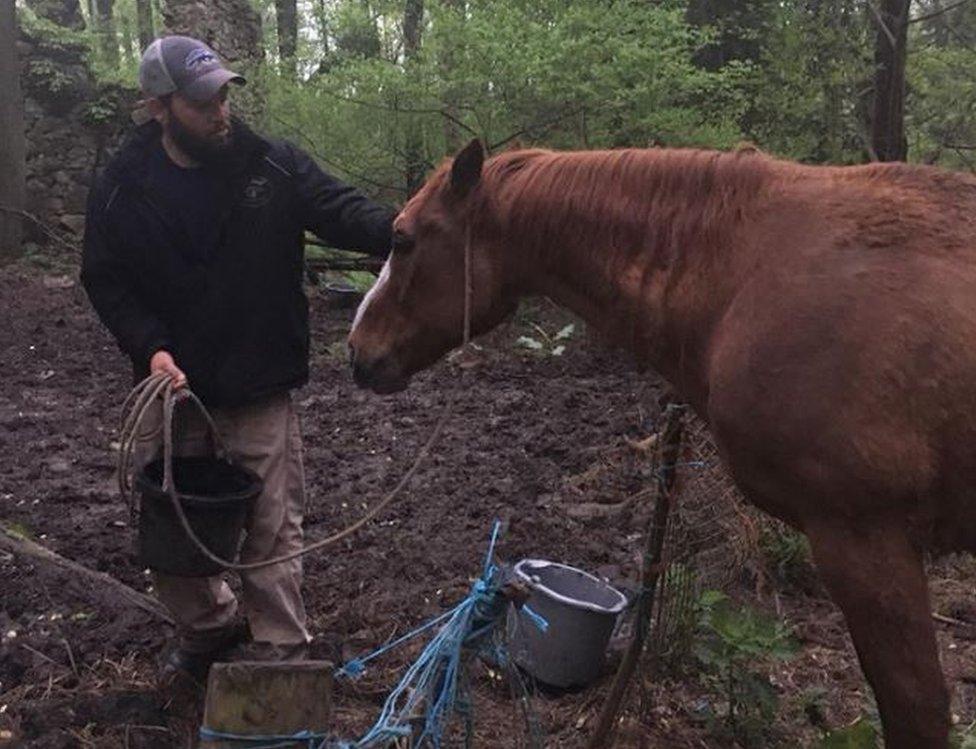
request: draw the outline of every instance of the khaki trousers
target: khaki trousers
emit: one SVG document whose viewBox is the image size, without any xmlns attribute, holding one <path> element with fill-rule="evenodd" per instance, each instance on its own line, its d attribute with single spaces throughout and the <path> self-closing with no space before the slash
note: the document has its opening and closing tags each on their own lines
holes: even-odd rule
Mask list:
<svg viewBox="0 0 976 749">
<path fill-rule="evenodd" d="M 248 564 L 295 551 L 303 546 L 302 520 L 305 507 L 305 486 L 299 418 L 289 394 L 283 394 L 252 405 L 230 409 L 211 409 L 211 415 L 233 460 L 260 475 L 264 485 L 246 524 L 246 537 L 241 550 L 240 561 Z M 306 614 L 301 593 L 302 558 L 241 574 L 243 608 L 254 641 L 279 645 L 306 645 L 311 639 L 306 628 Z M 185 648 L 205 650 L 215 646 L 236 621 L 239 603 L 222 575 L 205 578 L 190 578 L 154 573 L 156 596 L 165 604 L 179 625 Z M 174 454 L 185 456 L 207 454 L 213 449 L 205 420 L 193 404 L 185 400 L 175 406 L 173 430 Z M 153 459 L 162 450 L 162 404 L 147 416 L 137 437 L 134 462 L 137 469 Z"/>
</svg>

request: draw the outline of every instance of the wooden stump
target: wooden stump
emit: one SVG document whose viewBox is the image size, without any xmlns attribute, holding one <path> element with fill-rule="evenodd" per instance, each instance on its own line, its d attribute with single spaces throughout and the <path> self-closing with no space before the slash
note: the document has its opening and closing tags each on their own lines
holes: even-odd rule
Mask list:
<svg viewBox="0 0 976 749">
<path fill-rule="evenodd" d="M 301 662 L 242 662 L 214 664 L 209 674 L 203 725 L 213 731 L 244 736 L 290 736 L 302 731 L 322 733 L 327 730 L 331 713 L 332 664 L 324 661 L 305 661 Z M 230 740 L 201 742 L 201 747 L 208 749 L 236 749 L 253 744 Z M 307 747 L 309 742 L 303 741 L 288 746 Z"/>
</svg>

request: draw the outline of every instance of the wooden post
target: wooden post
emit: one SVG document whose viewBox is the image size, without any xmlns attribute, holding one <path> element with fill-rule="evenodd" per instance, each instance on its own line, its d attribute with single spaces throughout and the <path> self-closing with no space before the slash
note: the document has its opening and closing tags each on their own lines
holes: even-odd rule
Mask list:
<svg viewBox="0 0 976 749">
<path fill-rule="evenodd" d="M 663 548 L 666 535 L 668 518 L 677 476 L 677 464 L 680 459 L 685 406 L 670 404 L 664 412 L 664 426 L 658 443 L 659 449 L 657 463 L 657 494 L 653 515 L 646 534 L 646 546 L 643 560 L 641 590 L 636 606 L 634 634 L 621 662 L 586 749 L 610 749 L 614 739 L 614 725 L 623 697 L 643 651 L 659 578 L 663 568 Z"/>
<path fill-rule="evenodd" d="M 239 662 L 214 664 L 209 675 L 203 724 L 210 731 L 243 736 L 291 736 L 303 731 L 322 733 L 327 731 L 331 715 L 332 699 L 331 693 L 333 665 L 324 661 L 298 662 Z M 240 749 L 254 743 L 229 740 L 211 740 L 200 744 L 207 749 Z M 282 747 L 305 747 L 309 745 L 307 740 L 290 744 L 281 743 Z"/>
</svg>

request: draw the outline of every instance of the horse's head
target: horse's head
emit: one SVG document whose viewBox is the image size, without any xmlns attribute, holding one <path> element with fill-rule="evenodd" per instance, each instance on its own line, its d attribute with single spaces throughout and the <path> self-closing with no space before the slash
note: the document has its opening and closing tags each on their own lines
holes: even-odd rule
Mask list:
<svg viewBox="0 0 976 749">
<path fill-rule="evenodd" d="M 477 209 L 482 190 L 481 179 L 485 155 L 481 143 L 475 139 L 452 160 L 441 166 L 395 219 L 392 252 L 378 280 L 362 301 L 348 339 L 356 383 L 384 394 L 404 389 L 411 375 L 435 362 L 462 341 L 465 322 L 465 263 L 470 261 L 470 322 L 472 334 L 484 332 L 502 320 L 517 304 L 514 294 L 507 291 L 499 253 L 491 251 L 491 232 Z"/>
</svg>

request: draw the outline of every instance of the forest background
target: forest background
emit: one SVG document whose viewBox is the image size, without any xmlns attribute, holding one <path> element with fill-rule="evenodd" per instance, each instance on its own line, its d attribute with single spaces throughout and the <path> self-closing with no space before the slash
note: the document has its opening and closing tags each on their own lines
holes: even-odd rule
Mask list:
<svg viewBox="0 0 976 749">
<path fill-rule="evenodd" d="M 221 22 L 196 30 L 252 79 L 237 102 L 254 126 L 265 133 L 290 139 L 310 151 L 329 170 L 383 199 L 402 203 L 435 164 L 474 136 L 497 150 L 513 143 L 571 149 L 670 146 L 730 148 L 745 140 L 776 155 L 817 163 L 854 163 L 872 160 L 908 160 L 976 170 L 976 2 L 960 0 L 80 0 L 0 0 L 0 91 L 0 126 L 10 135 L 0 147 L 0 204 L 23 209 L 24 144 L 17 144 L 18 105 L 26 86 L 14 78 L 39 78 L 56 90 L 61 73 L 50 59 L 17 59 L 12 34 L 82 51 L 97 88 L 87 104 L 90 118 L 118 121 L 117 110 L 131 105 L 140 50 L 164 30 L 193 31 L 189 18 L 218 14 Z M 7 231 L 19 216 L 3 213 Z"/>
</svg>

